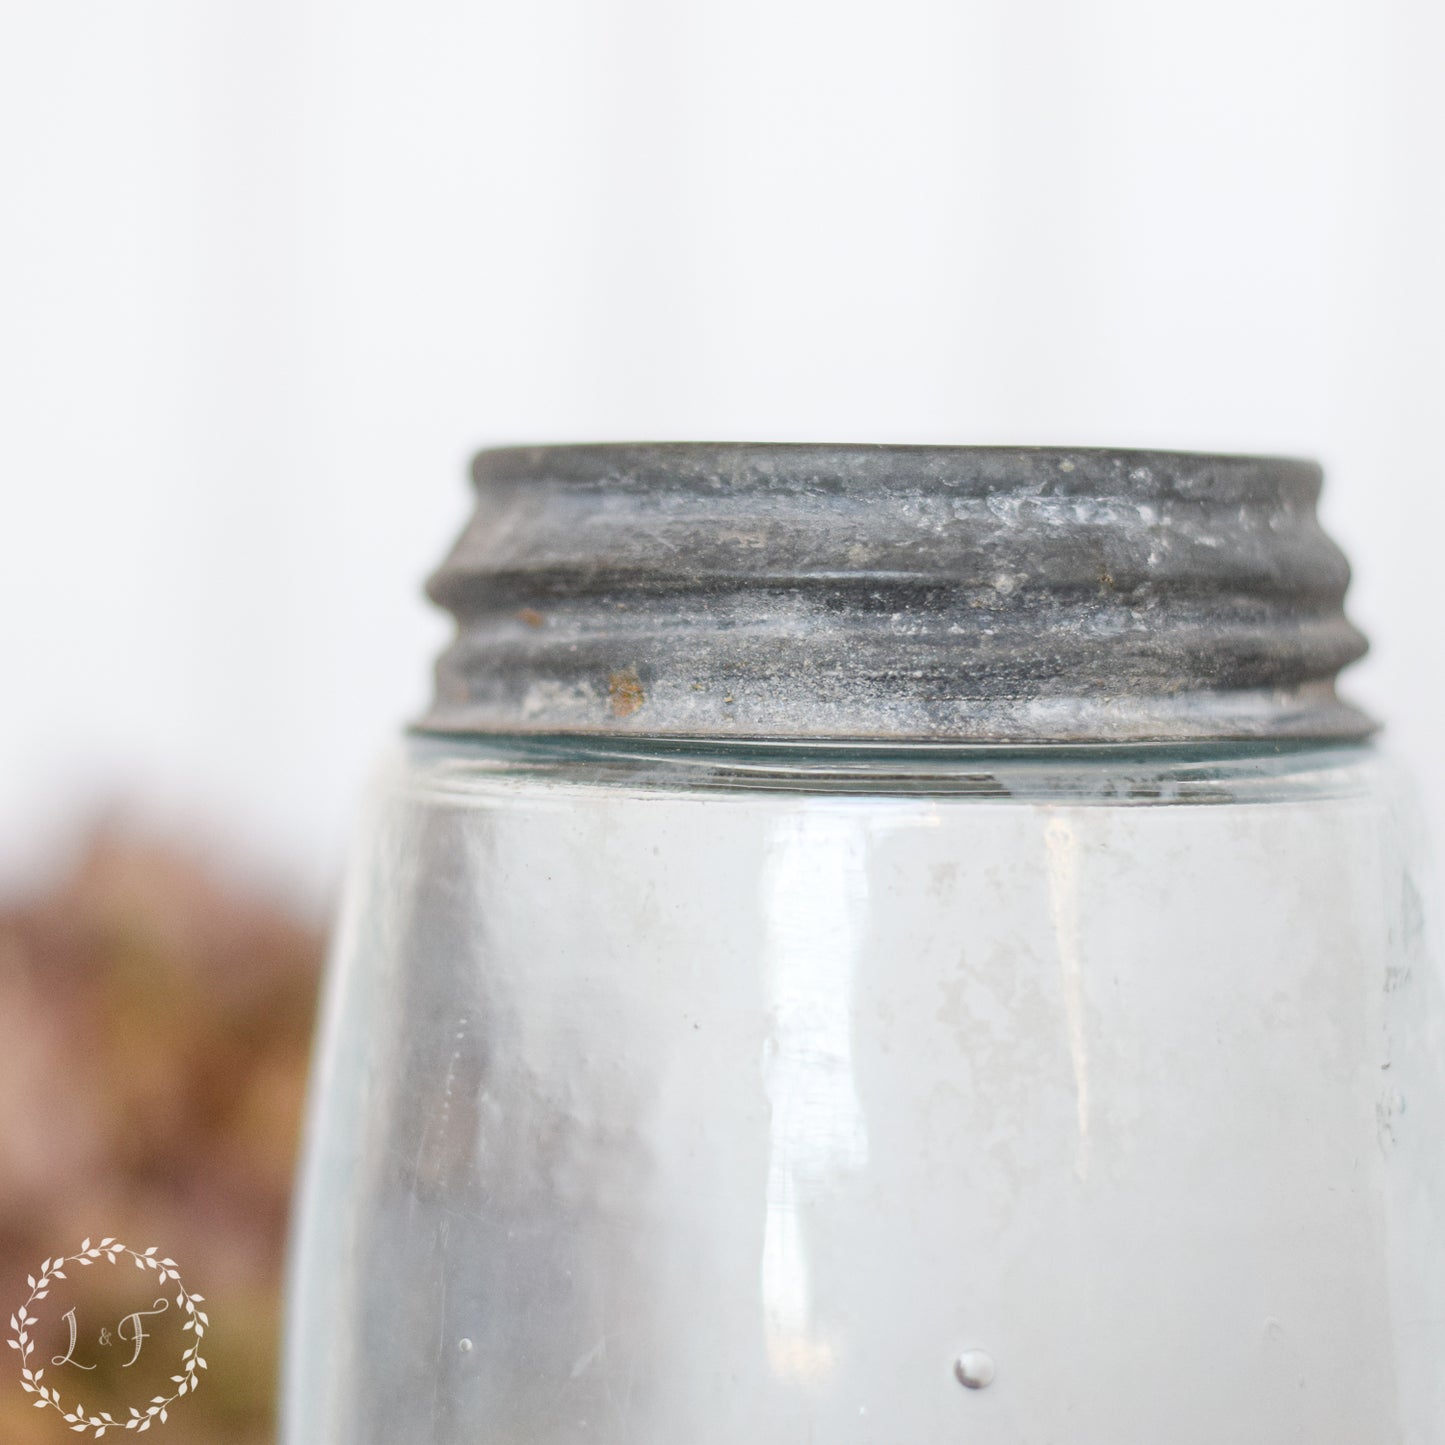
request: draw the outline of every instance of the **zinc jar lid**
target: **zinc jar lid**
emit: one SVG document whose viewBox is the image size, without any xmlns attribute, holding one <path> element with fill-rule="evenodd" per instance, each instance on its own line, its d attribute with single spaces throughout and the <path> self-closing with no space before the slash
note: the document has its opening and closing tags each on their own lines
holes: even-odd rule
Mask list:
<svg viewBox="0 0 1445 1445">
<path fill-rule="evenodd" d="M 435 698 L 419 727 L 445 734 L 597 734 L 740 739 L 804 739 L 995 744 L 1360 738 L 1373 730 L 1369 718 L 1335 696 L 1335 675 L 1366 648 L 1342 610 L 1349 566 L 1316 520 L 1321 470 L 1306 460 L 1132 450 L 726 443 L 551 446 L 483 451 L 474 461 L 477 512 L 427 590 L 457 618 L 458 636 L 438 661 Z"/>
</svg>

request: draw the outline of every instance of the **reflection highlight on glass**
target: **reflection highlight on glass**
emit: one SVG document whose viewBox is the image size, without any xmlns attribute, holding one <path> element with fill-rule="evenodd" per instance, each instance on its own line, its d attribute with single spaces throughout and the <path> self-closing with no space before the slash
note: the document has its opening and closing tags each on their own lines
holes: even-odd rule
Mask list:
<svg viewBox="0 0 1445 1445">
<path fill-rule="evenodd" d="M 762 1065 L 771 1118 L 761 1286 L 768 1358 L 776 1374 L 802 1381 L 821 1381 L 833 1368 L 835 1352 L 814 1318 L 804 1212 L 810 1198 L 838 1172 L 862 1168 L 868 1160 L 867 1131 L 854 1080 L 852 1045 L 853 982 L 868 915 L 867 832 L 850 818 L 798 812 L 780 819 L 768 846 L 764 877 L 764 979 L 771 1024 Z"/>
</svg>

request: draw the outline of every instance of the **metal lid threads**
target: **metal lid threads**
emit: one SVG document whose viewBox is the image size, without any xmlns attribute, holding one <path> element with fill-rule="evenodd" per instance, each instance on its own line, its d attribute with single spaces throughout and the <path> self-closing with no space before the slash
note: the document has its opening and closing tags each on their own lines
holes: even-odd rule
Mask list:
<svg viewBox="0 0 1445 1445">
<path fill-rule="evenodd" d="M 1349 567 L 1315 518 L 1322 473 L 1314 463 L 1287 459 L 1094 449 L 756 444 L 576 445 L 482 452 L 474 463 L 478 510 L 428 591 L 458 618 L 458 637 L 438 661 L 436 699 L 419 726 L 442 733 L 606 734 L 995 744 L 1360 738 L 1373 729 L 1368 718 L 1335 696 L 1334 676 L 1366 648 L 1342 609 Z"/>
</svg>

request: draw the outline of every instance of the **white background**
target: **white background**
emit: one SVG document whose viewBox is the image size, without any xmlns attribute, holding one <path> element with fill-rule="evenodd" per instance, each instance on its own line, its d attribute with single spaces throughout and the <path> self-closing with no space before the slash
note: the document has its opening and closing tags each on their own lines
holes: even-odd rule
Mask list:
<svg viewBox="0 0 1445 1445">
<path fill-rule="evenodd" d="M 1055 442 L 1280 451 L 1318 456 L 1330 469 L 1324 515 L 1357 566 L 1352 611 L 1376 644 L 1348 687 L 1390 723 L 1445 833 L 1445 769 L 1436 760 L 1445 515 L 1438 460 L 1445 369 L 1445 7 L 1423 0 L 888 0 L 407 0 L 6 0 L 0 7 L 0 886 L 11 890 L 52 868 L 101 804 L 199 837 L 313 906 L 329 891 L 368 760 L 426 696 L 430 656 L 448 635 L 418 589 L 467 514 L 464 461 L 478 445 L 510 441 L 634 438 Z"/>
</svg>

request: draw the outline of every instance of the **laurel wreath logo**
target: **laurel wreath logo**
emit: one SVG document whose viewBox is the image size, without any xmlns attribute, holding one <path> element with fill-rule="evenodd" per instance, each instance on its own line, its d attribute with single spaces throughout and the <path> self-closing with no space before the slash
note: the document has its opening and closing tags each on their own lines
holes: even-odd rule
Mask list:
<svg viewBox="0 0 1445 1445">
<path fill-rule="evenodd" d="M 199 1372 L 208 1368 L 199 1350 L 209 1321 L 205 1312 L 197 1308 L 205 1297 L 185 1291 L 173 1259 L 157 1257 L 155 1245 L 139 1253 L 113 1238 L 105 1238 L 94 1248 L 87 1237 L 75 1255 L 45 1260 L 38 1276 L 26 1276 L 31 1293 L 17 1312 L 10 1317 L 9 1347 L 20 1352 L 22 1388 L 37 1396 L 36 1408 L 55 1408 L 76 1432 L 94 1431 L 94 1439 L 101 1439 L 110 1428 L 146 1432 L 154 1421 L 166 1422 L 168 1409 L 178 1398 L 198 1388 Z M 131 1257 L 139 1269 L 158 1271 L 158 1282 L 174 1281 L 177 1290 L 176 1305 L 189 1316 L 181 1328 L 194 1334 L 194 1341 L 182 1354 L 181 1373 L 170 1376 L 177 1389 L 169 1396 L 155 1396 L 144 1411 L 131 1406 L 129 1419 L 116 1419 L 107 1411 L 89 1415 L 80 1403 L 68 1408 L 63 1404 L 58 1389 L 43 1382 L 44 1369 L 32 1371 L 28 1362 L 35 1346 L 29 1332 L 38 1321 L 30 1306 L 47 1296 L 52 1281 L 67 1278 L 60 1266 L 69 1265 L 89 1266 L 103 1258 L 114 1265 L 124 1256 Z"/>
</svg>

